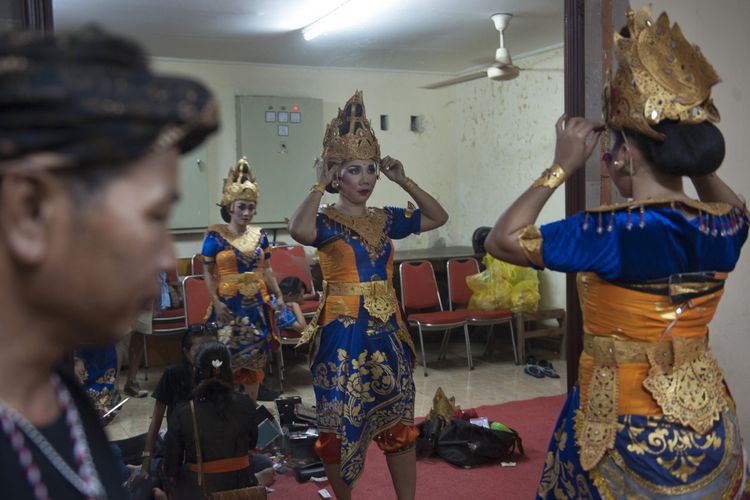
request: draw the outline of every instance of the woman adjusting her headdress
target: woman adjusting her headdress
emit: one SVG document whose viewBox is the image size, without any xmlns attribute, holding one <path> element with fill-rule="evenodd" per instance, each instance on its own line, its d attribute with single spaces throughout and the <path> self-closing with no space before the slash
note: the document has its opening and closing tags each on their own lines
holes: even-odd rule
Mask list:
<svg viewBox="0 0 750 500">
<path fill-rule="evenodd" d="M 604 156 L 611 176 L 620 193 L 633 201 L 596 208 L 537 228 L 533 223 L 552 192 L 586 161 L 598 143 L 601 125 L 581 118 L 559 118 L 554 163 L 499 219 L 484 245 L 492 255 L 517 264 L 577 273 L 584 334 L 578 381 L 570 393 L 556 425 L 537 494 L 539 498 L 739 498 L 744 480 L 745 467 L 734 404 L 708 344 L 708 326 L 722 297 L 727 274 L 734 269 L 748 234 L 748 214 L 744 203 L 715 173 L 724 158 L 724 139 L 715 124 L 720 117 L 711 99 L 711 87 L 720 80 L 713 68 L 663 12 L 655 23 L 648 8 L 628 12 L 628 27 L 614 37 L 619 66 L 609 94 L 608 124 L 614 132 L 613 148 Z M 683 177 L 690 177 L 701 200 L 690 199 L 683 190 Z"/>
<path fill-rule="evenodd" d="M 260 228 L 251 225 L 258 204 L 259 191 L 246 156 L 241 158 L 230 170 L 225 180 L 220 206 L 221 218 L 228 223 L 209 226 L 204 239 L 202 252 L 205 268 L 204 277 L 212 299 L 208 321 L 216 323 L 220 341 L 227 345 L 231 354 L 235 384 L 242 384 L 253 399 L 257 399 L 257 393 L 263 378 L 269 349 L 279 349 L 279 343 L 271 292 L 282 305 L 282 296 L 270 266 L 270 246 L 266 233 Z"/>
<path fill-rule="evenodd" d="M 324 138 L 322 158 L 316 161 L 317 181 L 290 221 L 289 232 L 298 242 L 318 248 L 325 285 L 319 310 L 303 334 L 300 344 L 310 344 L 313 379 L 320 434 L 315 449 L 325 465 L 327 475 L 339 499 L 350 498 L 352 486 L 363 470 L 365 452 L 373 438 L 386 454 L 389 465 L 403 472 L 394 481 L 399 498 L 414 498 L 416 467 L 414 444 L 417 434 L 414 424 L 414 386 L 412 371 L 415 361 L 413 344 L 401 317 L 393 284 L 393 240 L 442 226 L 449 218 L 437 201 L 406 176 L 401 162 L 388 156 L 381 159 L 380 148 L 366 115 L 362 92 L 357 91 L 328 126 Z M 367 203 L 377 183 L 381 173 L 404 189 L 420 208 L 368 207 Z M 339 194 L 336 203 L 319 208 L 322 195 L 327 190 Z"/>
</svg>

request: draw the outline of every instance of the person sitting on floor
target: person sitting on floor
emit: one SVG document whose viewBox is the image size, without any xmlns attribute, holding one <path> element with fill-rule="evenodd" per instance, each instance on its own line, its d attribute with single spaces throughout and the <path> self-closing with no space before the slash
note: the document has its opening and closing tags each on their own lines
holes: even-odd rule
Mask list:
<svg viewBox="0 0 750 500">
<path fill-rule="evenodd" d="M 151 465 L 153 456 L 161 456 L 161 443 L 159 443 L 159 434 L 165 413 L 169 416 L 178 404 L 189 401 L 193 386 L 194 371 L 193 366 L 195 355 L 202 344 L 208 341 L 217 341 L 217 333 L 213 325 L 199 324 L 192 324 L 183 335 L 181 341 L 182 363 L 168 366 L 164 371 L 152 396 L 155 400 L 153 412 L 143 452 L 142 470 L 145 476 L 153 472 Z"/>
<path fill-rule="evenodd" d="M 200 346 L 195 359 L 194 388 L 190 402 L 181 404 L 170 414 L 166 442 L 165 472 L 175 493 L 194 488 L 193 478 L 207 494 L 257 485 L 249 454 L 257 443 L 259 417 L 255 403 L 248 395 L 234 391 L 229 351 L 221 342 L 209 341 Z M 200 474 L 198 464 L 199 458 L 202 462 Z"/>
<path fill-rule="evenodd" d="M 285 278 L 279 283 L 279 287 L 283 295 L 284 303 L 277 319 L 279 328 L 283 330 L 292 330 L 300 333 L 306 328 L 307 324 L 300 306 L 300 302 L 304 301 L 304 296 L 307 291 L 305 285 L 299 278 L 290 276 Z"/>
</svg>

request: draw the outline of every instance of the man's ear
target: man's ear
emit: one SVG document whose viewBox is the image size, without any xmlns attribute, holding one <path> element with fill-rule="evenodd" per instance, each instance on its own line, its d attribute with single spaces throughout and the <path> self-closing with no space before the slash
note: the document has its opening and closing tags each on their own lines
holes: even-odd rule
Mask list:
<svg viewBox="0 0 750 500">
<path fill-rule="evenodd" d="M 53 207 L 56 203 L 56 189 L 49 174 L 41 173 L 7 173 L 0 181 L 0 237 L 4 240 L 12 258 L 22 265 L 34 266 L 42 261 L 50 248 L 50 230 L 53 226 L 51 218 L 56 211 Z"/>
</svg>

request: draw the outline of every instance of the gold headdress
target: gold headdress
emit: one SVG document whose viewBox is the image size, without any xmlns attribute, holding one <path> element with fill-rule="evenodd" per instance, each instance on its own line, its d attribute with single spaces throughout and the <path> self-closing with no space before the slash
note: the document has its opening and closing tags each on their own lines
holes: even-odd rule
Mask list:
<svg viewBox="0 0 750 500">
<path fill-rule="evenodd" d="M 366 116 L 362 91 L 357 90 L 353 96 L 348 100 L 343 110 L 339 108 L 337 117 L 333 119 L 327 128 L 323 143 L 323 156 L 335 161 L 340 162 L 355 160 L 373 160 L 377 162 L 380 160 L 380 147 L 368 120 Z"/>
<path fill-rule="evenodd" d="M 234 167 L 230 167 L 228 175 L 225 180 L 222 194 L 221 205 L 227 207 L 233 202 L 239 200 L 244 200 L 257 202 L 259 193 L 255 178 L 252 174 L 247 158 L 243 156 Z"/>
<path fill-rule="evenodd" d="M 619 66 L 611 87 L 609 98 L 608 123 L 613 129 L 621 130 L 624 126 L 657 140 L 664 140 L 665 136 L 651 127 L 666 119 L 694 125 L 706 121 L 719 122 L 720 116 L 710 97 L 711 87 L 720 81 L 719 76 L 697 47 L 687 41 L 676 22 L 670 29 L 670 20 L 664 11 L 655 23 L 651 20 L 651 8 L 648 4 L 636 13 L 628 8 L 628 20 L 629 38 L 615 34 L 615 48 Z"/>
</svg>

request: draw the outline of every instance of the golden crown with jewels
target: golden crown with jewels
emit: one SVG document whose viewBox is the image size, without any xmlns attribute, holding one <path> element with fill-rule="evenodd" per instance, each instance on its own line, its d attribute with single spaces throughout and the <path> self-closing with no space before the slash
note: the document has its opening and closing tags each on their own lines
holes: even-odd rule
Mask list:
<svg viewBox="0 0 750 500">
<path fill-rule="evenodd" d="M 380 147 L 366 115 L 362 91 L 357 90 L 353 96 L 349 99 L 343 109 L 339 109 L 337 115 L 327 127 L 323 142 L 323 157 L 336 162 L 341 162 L 355 160 L 367 160 L 380 161 Z"/>
<path fill-rule="evenodd" d="M 651 127 L 666 119 L 688 124 L 697 124 L 705 121 L 718 122 L 721 118 L 711 98 L 711 87 L 720 81 L 719 76 L 697 46 L 687 41 L 677 23 L 670 27 L 669 17 L 664 11 L 655 22 L 651 19 L 651 6 L 647 5 L 637 12 L 627 9 L 629 38 L 615 33 L 615 49 L 619 67 L 610 88 L 607 109 L 609 126 L 616 130 L 627 128 L 661 141 L 666 137 Z"/>
<path fill-rule="evenodd" d="M 224 185 L 222 194 L 221 205 L 227 207 L 236 200 L 243 200 L 257 202 L 259 194 L 258 188 L 255 177 L 253 175 L 247 158 L 243 156 L 235 166 L 230 167 L 228 174 L 224 181 Z"/>
</svg>

